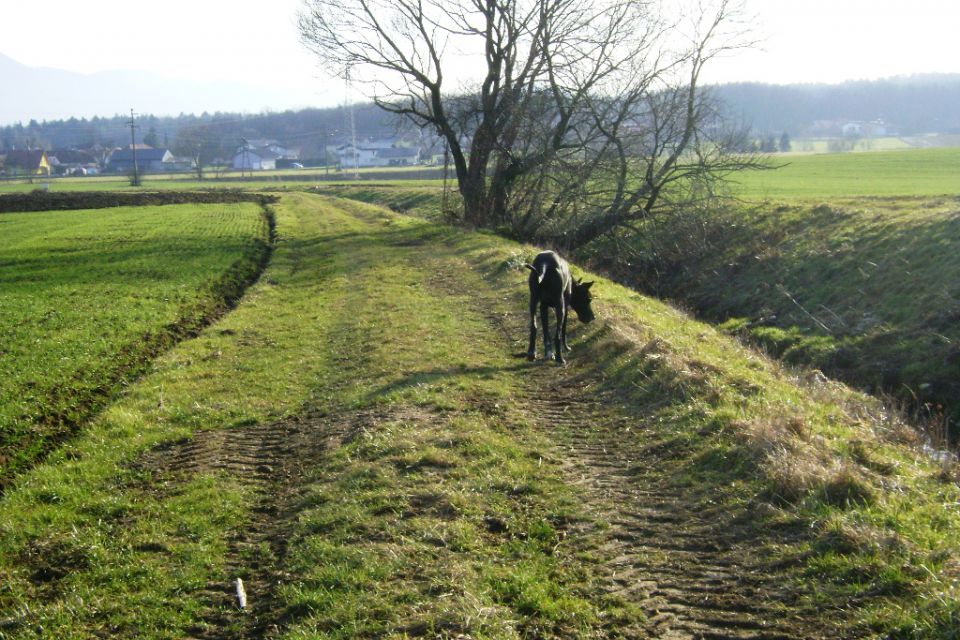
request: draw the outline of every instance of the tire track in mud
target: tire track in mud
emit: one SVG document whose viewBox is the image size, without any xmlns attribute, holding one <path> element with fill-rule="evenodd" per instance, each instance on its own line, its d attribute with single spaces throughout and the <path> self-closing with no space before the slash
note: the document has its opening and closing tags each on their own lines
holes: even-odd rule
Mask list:
<svg viewBox="0 0 960 640">
<path fill-rule="evenodd" d="M 277 633 L 282 625 L 283 610 L 276 593 L 276 588 L 290 577 L 282 570 L 288 542 L 295 527 L 300 500 L 309 468 L 317 463 L 327 451 L 338 446 L 347 424 L 338 420 L 306 418 L 279 422 L 197 432 L 192 438 L 159 447 L 146 454 L 137 464 L 154 478 L 150 486 L 165 491 L 200 474 L 226 474 L 252 494 L 253 502 L 248 519 L 240 529 L 229 533 L 225 570 L 221 578 L 206 585 L 199 593 L 207 604 L 200 623 L 190 630 L 190 637 L 199 640 L 268 637 Z M 239 608 L 235 582 L 236 578 L 242 579 L 248 600 L 246 611 Z"/>
<path fill-rule="evenodd" d="M 594 552 L 602 558 L 602 572 L 608 593 L 639 605 L 646 614 L 646 623 L 626 634 L 633 637 L 762 640 L 778 640 L 823 637 L 790 606 L 791 595 L 775 587 L 754 547 L 764 542 L 721 506 L 705 504 L 705 497 L 672 485 L 657 468 L 661 464 L 671 464 L 669 453 L 657 455 L 630 443 L 630 436 L 614 439 L 632 424 L 631 418 L 610 412 L 612 398 L 588 400 L 583 382 L 566 371 L 554 371 L 523 391 L 530 419 L 552 434 L 565 459 L 566 475 L 582 492 L 596 520 L 583 527 L 582 534 L 602 540 Z M 584 417 L 602 416 L 603 426 L 595 430 Z M 597 521 L 608 523 L 609 527 L 597 532 Z"/>
</svg>

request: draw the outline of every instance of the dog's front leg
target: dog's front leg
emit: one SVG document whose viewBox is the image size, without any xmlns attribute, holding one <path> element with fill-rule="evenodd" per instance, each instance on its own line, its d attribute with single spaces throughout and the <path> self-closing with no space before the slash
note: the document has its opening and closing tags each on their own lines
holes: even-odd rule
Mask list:
<svg viewBox="0 0 960 640">
<path fill-rule="evenodd" d="M 566 323 L 565 305 L 562 302 L 556 309 L 556 322 L 557 324 L 554 337 L 555 357 L 558 364 L 565 364 L 563 353 L 564 342 L 563 339 L 563 328 Z"/>
<path fill-rule="evenodd" d="M 569 317 L 569 307 L 565 303 L 564 308 L 564 314 L 563 319 L 560 339 L 561 339 L 562 350 L 568 352 L 571 350 L 567 343 L 567 324 Z"/>
</svg>

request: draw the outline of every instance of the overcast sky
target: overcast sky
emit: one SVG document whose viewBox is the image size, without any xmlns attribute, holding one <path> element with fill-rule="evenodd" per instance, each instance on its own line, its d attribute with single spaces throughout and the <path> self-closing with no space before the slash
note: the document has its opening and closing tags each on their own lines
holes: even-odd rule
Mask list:
<svg viewBox="0 0 960 640">
<path fill-rule="evenodd" d="M 260 87 L 268 94 L 270 87 L 296 91 L 299 104 L 270 105 L 277 109 L 310 104 L 329 105 L 343 101 L 344 83 L 326 78 L 297 38 L 296 13 L 304 0 L 165 0 L 161 3 L 123 0 L 46 0 L 39 2 L 0 0 L 0 52 L 28 66 L 50 67 L 84 73 L 122 69 L 146 70 L 177 78 L 208 81 L 223 80 Z M 956 32 L 960 21 L 960 0 L 746 0 L 749 12 L 754 16 L 759 48 L 716 63 L 710 71 L 710 81 L 829 82 L 931 72 L 960 72 L 960 58 Z"/>
</svg>

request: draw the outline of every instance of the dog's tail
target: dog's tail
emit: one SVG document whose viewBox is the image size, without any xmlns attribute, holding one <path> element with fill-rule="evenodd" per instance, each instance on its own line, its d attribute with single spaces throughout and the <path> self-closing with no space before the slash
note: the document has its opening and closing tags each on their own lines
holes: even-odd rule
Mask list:
<svg viewBox="0 0 960 640">
<path fill-rule="evenodd" d="M 546 270 L 546 264 L 542 265 L 542 269 L 539 271 L 531 264 L 526 264 L 526 267 L 538 276 L 538 281 L 537 279 L 538 285 L 542 283 L 545 276 Z"/>
</svg>

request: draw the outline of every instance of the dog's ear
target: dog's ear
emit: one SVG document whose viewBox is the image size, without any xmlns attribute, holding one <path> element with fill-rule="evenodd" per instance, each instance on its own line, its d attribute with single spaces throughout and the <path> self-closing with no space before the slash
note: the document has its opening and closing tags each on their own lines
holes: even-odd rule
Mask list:
<svg viewBox="0 0 960 640">
<path fill-rule="evenodd" d="M 581 279 L 581 283 L 580 283 L 583 288 L 588 289 L 595 283 L 594 281 L 586 282 L 587 283 L 582 283 L 582 277 Z"/>
</svg>

